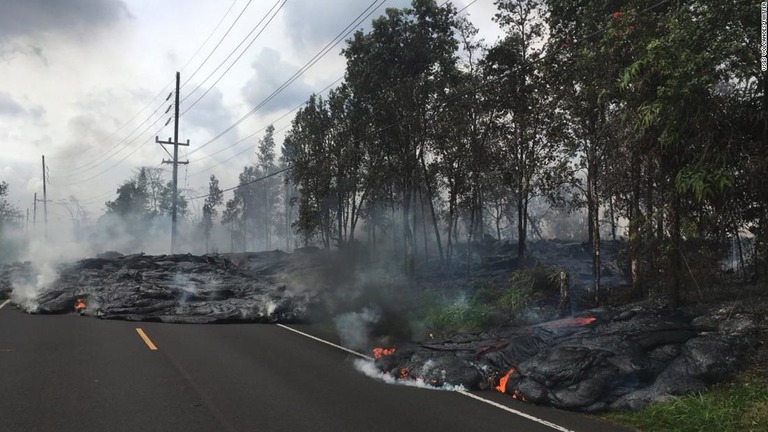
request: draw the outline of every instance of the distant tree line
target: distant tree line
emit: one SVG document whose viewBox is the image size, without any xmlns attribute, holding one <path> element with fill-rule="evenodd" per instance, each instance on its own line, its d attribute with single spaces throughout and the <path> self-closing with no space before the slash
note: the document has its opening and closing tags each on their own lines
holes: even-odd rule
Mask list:
<svg viewBox="0 0 768 432">
<path fill-rule="evenodd" d="M 593 254 L 594 294 L 600 294 L 600 244 L 606 234 L 616 240 L 619 220 L 626 222 L 627 261 L 636 294 L 657 285 L 664 286 L 670 303 L 677 305 L 686 271 L 685 244 L 720 245 L 746 233 L 753 238 L 752 270 L 759 275 L 768 273 L 768 150 L 764 92 L 765 76 L 759 70 L 759 1 L 728 3 L 715 0 L 663 1 L 650 5 L 644 1 L 496 0 L 496 19 L 505 36 L 490 46 L 477 38 L 477 29 L 449 3 L 441 6 L 433 0 L 414 0 L 410 8 L 392 9 L 373 21 L 371 30 L 355 32 L 343 52 L 347 62 L 345 80 L 325 98 L 314 94 L 295 116 L 277 158 L 274 130 L 270 125 L 258 146 L 256 162 L 244 167 L 232 198 L 224 202 L 217 180 L 212 175 L 200 228 L 207 242 L 222 203 L 221 223 L 229 231 L 231 250 L 256 250 L 314 245 L 345 250 L 364 238 L 372 251 L 385 247 L 404 259 L 406 272 L 413 272 L 420 257 L 455 266 L 457 244 L 467 245 L 489 237 L 516 242 L 519 259 L 525 259 L 528 236 L 540 228 L 530 206 L 540 201 L 566 212 L 586 212 L 585 233 Z M 150 217 L 167 211 L 167 186 L 153 181 L 150 169 L 119 188 L 117 200 L 107 203 L 108 212 Z M 286 176 L 256 180 L 287 168 Z"/>
<path fill-rule="evenodd" d="M 489 47 L 476 38 L 477 30 L 449 4 L 442 6 L 431 0 L 414 0 L 410 9 L 389 9 L 366 31 L 357 31 L 343 52 L 347 62 L 345 81 L 325 98 L 314 95 L 296 115 L 284 141 L 283 158 L 290 165 L 289 182 L 297 188 L 295 229 L 304 244 L 343 248 L 355 241 L 357 232 L 365 232 L 372 246 L 384 235 L 391 235 L 395 249 L 405 257 L 405 268 L 412 271 L 419 248 L 426 254 L 428 248 L 446 264 L 452 263 L 456 242 L 472 242 L 487 234 L 517 240 L 519 258 L 525 258 L 532 199 L 544 199 L 553 204 L 587 211 L 587 236 L 593 251 L 595 292 L 599 293 L 601 231 L 606 220 L 615 238 L 617 218 L 628 220 L 629 257 L 633 288 L 642 290 L 644 274 L 666 282 L 670 303 L 677 304 L 684 270 L 682 241 L 697 239 L 722 242 L 748 231 L 754 236 L 756 261 L 765 273 L 768 187 L 764 77 L 759 68 L 759 2 L 725 3 L 713 0 L 683 2 L 605 1 L 578 3 L 562 0 L 496 1 L 496 20 L 506 35 Z M 501 226 L 516 225 L 515 233 L 505 235 Z"/>
</svg>

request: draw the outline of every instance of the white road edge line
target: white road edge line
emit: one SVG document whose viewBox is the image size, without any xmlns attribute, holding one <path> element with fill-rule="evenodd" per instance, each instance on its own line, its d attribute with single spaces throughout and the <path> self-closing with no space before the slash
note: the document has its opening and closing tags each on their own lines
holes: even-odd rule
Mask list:
<svg viewBox="0 0 768 432">
<path fill-rule="evenodd" d="M 12 300 L 8 299 L 6 300 L 0 304 L 0 309 L 1 309 L 9 303 Z"/>
<path fill-rule="evenodd" d="M 282 324 L 276 324 L 277 326 L 288 330 L 304 336 L 317 341 L 331 346 L 357 356 L 370 360 L 375 360 L 371 357 L 355 351 L 333 343 L 314 336 L 298 330 L 292 328 Z"/>
<path fill-rule="evenodd" d="M 574 432 L 574 431 L 550 422 L 525 413 L 506 406 L 490 400 L 486 399 L 463 390 L 459 390 L 458 393 L 473 399 L 486 403 L 495 407 L 509 412 L 541 424 L 562 432 Z"/>
<path fill-rule="evenodd" d="M 456 392 L 462 395 L 488 404 L 495 407 L 538 423 L 561 432 L 574 432 L 574 431 L 542 419 L 536 417 L 484 398 L 462 390 Z M 277 326 L 317 341 L 365 359 L 374 360 L 373 358 L 358 352 L 333 343 L 287 326 L 282 324 L 276 324 Z"/>
</svg>

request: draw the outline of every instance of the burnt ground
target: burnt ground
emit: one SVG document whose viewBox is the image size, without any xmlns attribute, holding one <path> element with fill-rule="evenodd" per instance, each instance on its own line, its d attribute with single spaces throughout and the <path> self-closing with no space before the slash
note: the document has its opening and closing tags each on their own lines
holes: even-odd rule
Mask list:
<svg viewBox="0 0 768 432">
<path fill-rule="evenodd" d="M 378 315 L 364 324 L 376 324 L 377 336 L 395 335 L 381 340 L 396 341 L 394 354 L 383 356 L 374 363 L 379 370 L 401 380 L 416 380 L 431 385 L 461 385 L 468 389 L 495 389 L 529 402 L 573 410 L 593 412 L 618 408 L 639 408 L 666 395 L 687 393 L 727 379 L 747 367 L 765 375 L 768 353 L 764 343 L 768 305 L 764 289 L 735 287 L 707 292 L 691 289 L 699 304 L 672 312 L 650 301 L 605 309 L 586 310 L 590 275 L 588 247 L 580 243 L 542 242 L 531 245 L 531 251 L 538 260 L 566 269 L 572 279 L 572 307 L 578 319 L 551 320 L 557 316 L 556 300 L 545 299 L 534 319 L 523 326 L 498 326 L 484 332 L 442 334 L 436 339 L 413 338 L 416 334 L 397 331 L 398 313 L 412 311 L 413 293 L 425 285 L 440 286 L 445 290 L 466 289 L 468 282 L 498 282 L 508 279 L 511 271 L 532 263 L 517 263 L 514 244 L 478 244 L 467 254 L 457 254 L 453 266 L 447 270 L 426 266 L 413 282 L 401 276 L 398 263 L 375 263 L 363 253 L 353 258 L 310 249 L 291 254 L 272 252 L 202 256 L 182 255 L 153 256 L 109 254 L 58 266 L 52 279 L 30 263 L 0 267 L 0 298 L 12 297 L 19 306 L 32 313 L 72 313 L 78 298 L 86 303 L 82 314 L 101 318 L 186 323 L 325 321 L 367 305 L 378 310 Z M 616 262 L 620 245 L 608 243 L 603 253 L 604 283 L 614 292 L 621 292 L 626 283 Z M 10 294 L 18 286 L 25 295 Z"/>
</svg>

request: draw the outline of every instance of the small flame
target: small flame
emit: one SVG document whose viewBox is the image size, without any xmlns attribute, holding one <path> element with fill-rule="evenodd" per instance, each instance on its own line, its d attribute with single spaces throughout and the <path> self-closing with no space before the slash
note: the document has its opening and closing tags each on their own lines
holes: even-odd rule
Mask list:
<svg viewBox="0 0 768 432">
<path fill-rule="evenodd" d="M 527 402 L 527 400 L 521 395 L 520 395 L 518 390 L 515 390 L 512 395 L 512 398 L 525 402 Z"/>
<path fill-rule="evenodd" d="M 548 322 L 541 324 L 543 326 L 550 328 L 555 328 L 574 327 L 585 326 L 592 323 L 598 319 L 595 317 L 570 317 Z"/>
<path fill-rule="evenodd" d="M 508 380 L 510 376 L 514 371 L 514 368 L 511 368 L 505 375 L 500 378 L 499 383 L 495 388 L 498 391 L 504 393 L 506 392 L 506 387 Z"/>
<path fill-rule="evenodd" d="M 373 349 L 374 359 L 378 359 L 384 356 L 388 356 L 393 354 L 394 353 L 396 349 L 393 347 L 388 349 L 386 348 L 376 347 Z"/>
<path fill-rule="evenodd" d="M 574 322 L 575 324 L 580 326 L 587 325 L 597 320 L 596 319 L 595 317 L 581 317 L 579 318 L 574 318 Z"/>
<path fill-rule="evenodd" d="M 86 307 L 85 303 L 83 298 L 78 298 L 76 301 L 75 305 L 75 309 L 78 313 L 79 312 L 83 311 Z"/>
</svg>

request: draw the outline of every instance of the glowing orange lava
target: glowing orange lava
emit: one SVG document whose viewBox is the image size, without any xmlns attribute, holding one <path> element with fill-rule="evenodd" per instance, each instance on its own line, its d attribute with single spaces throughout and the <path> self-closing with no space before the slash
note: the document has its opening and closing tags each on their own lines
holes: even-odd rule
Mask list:
<svg viewBox="0 0 768 432">
<path fill-rule="evenodd" d="M 86 306 L 83 298 L 79 298 L 76 300 L 75 309 L 78 312 L 80 312 L 84 310 Z"/>
<path fill-rule="evenodd" d="M 404 368 L 400 370 L 400 378 L 402 378 L 403 379 L 408 377 L 409 375 L 408 369 Z"/>
<path fill-rule="evenodd" d="M 598 319 L 595 317 L 570 317 L 557 320 L 551 321 L 541 324 L 543 326 L 549 328 L 557 328 L 572 327 L 585 326 L 592 323 Z"/>
<path fill-rule="evenodd" d="M 514 368 L 511 368 L 505 375 L 500 378 L 499 383 L 495 388 L 498 391 L 504 393 L 506 392 L 506 388 L 507 382 L 510 376 L 514 371 Z"/>
<path fill-rule="evenodd" d="M 581 317 L 579 318 L 575 318 L 573 319 L 575 324 L 580 326 L 587 325 L 597 320 L 596 319 L 595 317 Z"/>
<path fill-rule="evenodd" d="M 374 355 L 374 359 L 378 359 L 382 357 L 383 356 L 387 356 L 391 355 L 397 350 L 393 347 L 388 349 L 386 348 L 376 347 L 372 350 Z"/>
</svg>

